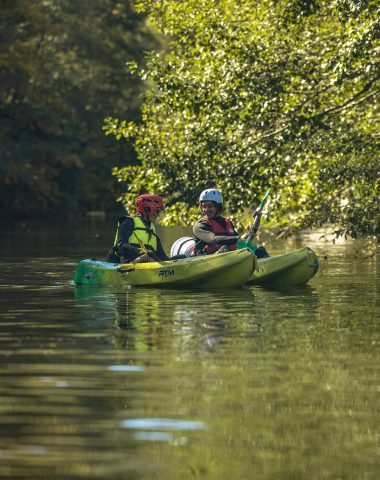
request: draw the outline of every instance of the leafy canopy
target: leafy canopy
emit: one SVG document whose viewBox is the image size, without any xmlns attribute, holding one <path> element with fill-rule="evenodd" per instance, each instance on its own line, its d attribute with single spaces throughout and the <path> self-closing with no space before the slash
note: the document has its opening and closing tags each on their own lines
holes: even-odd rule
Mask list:
<svg viewBox="0 0 380 480">
<path fill-rule="evenodd" d="M 107 133 L 133 140 L 140 165 L 116 168 L 114 172 L 127 189 L 121 199 L 127 208 L 138 193 L 148 191 L 163 195 L 167 203 L 165 222 L 190 224 L 198 215 L 197 202 L 200 191 L 210 186 L 221 189 L 226 200 L 226 211 L 240 223 L 247 209 L 252 209 L 269 186 L 272 190 L 270 214 L 272 224 L 287 233 L 303 228 L 319 226 L 328 223 L 336 225 L 336 235 L 378 234 L 380 229 L 380 165 L 378 153 L 377 110 L 376 100 L 379 92 L 379 49 L 377 41 L 380 21 L 379 9 L 377 1 L 323 0 L 219 0 L 146 0 L 137 2 L 137 8 L 148 13 L 150 22 L 168 39 L 168 49 L 149 54 L 146 68 L 130 64 L 151 86 L 142 108 L 142 123 L 108 118 L 106 126 Z"/>
<path fill-rule="evenodd" d="M 143 50 L 158 42 L 146 25 L 144 16 L 137 14 L 132 7 L 132 1 L 104 0 L 2 0 L 0 20 L 0 127 L 0 214 L 40 214 L 46 212 L 76 211 L 107 208 L 114 200 L 113 191 L 116 182 L 109 173 L 119 158 L 132 152 L 127 145 L 117 144 L 101 134 L 105 114 L 117 116 L 124 114 L 135 120 L 139 117 L 141 81 L 138 77 L 126 77 L 126 62 L 132 60 L 144 61 Z"/>
</svg>

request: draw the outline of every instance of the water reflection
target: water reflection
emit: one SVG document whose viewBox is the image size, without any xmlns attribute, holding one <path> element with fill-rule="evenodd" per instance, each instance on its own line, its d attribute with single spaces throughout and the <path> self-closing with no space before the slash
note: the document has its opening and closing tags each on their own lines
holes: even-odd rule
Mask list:
<svg viewBox="0 0 380 480">
<path fill-rule="evenodd" d="M 139 419 L 132 419 L 124 420 L 119 424 L 123 428 L 137 430 L 139 430 L 133 434 L 134 439 L 141 441 L 168 442 L 178 445 L 184 445 L 188 443 L 188 438 L 185 436 L 180 436 L 167 432 L 167 430 L 174 432 L 182 431 L 201 430 L 206 427 L 204 423 L 195 421 L 177 419 L 155 418 L 141 418 Z"/>
<path fill-rule="evenodd" d="M 110 365 L 108 368 L 108 370 L 112 371 L 121 372 L 139 372 L 144 371 L 144 367 L 140 366 L 133 365 Z"/>
<path fill-rule="evenodd" d="M 143 418 L 139 419 L 133 419 L 125 420 L 121 422 L 121 427 L 129 429 L 142 429 L 165 430 L 199 430 L 205 428 L 205 424 L 201 422 L 191 421 L 186 421 L 178 419 L 149 418 Z"/>
<path fill-rule="evenodd" d="M 320 310 L 320 302 L 318 290 L 310 286 L 271 290 L 258 287 L 210 292 L 125 288 L 113 290 L 106 287 L 80 286 L 75 288 L 76 298 L 87 303 L 86 315 L 92 317 L 92 312 L 96 312 L 97 319 L 102 318 L 101 312 L 107 311 L 106 318 L 112 318 L 115 325 L 114 344 L 121 351 L 125 350 L 148 351 L 163 348 L 162 334 L 168 327 L 173 335 L 174 347 L 178 358 L 185 359 L 221 350 L 237 336 L 243 337 L 242 345 L 250 338 L 255 340 L 250 349 L 256 351 L 289 348 L 292 343 L 299 340 L 298 336 L 293 338 L 280 334 L 286 328 L 299 332 L 305 343 L 310 335 L 310 331 L 314 331 L 313 322 L 319 318 Z"/>
<path fill-rule="evenodd" d="M 352 248 L 342 245 L 330 246 L 319 272 L 308 287 L 276 290 L 255 287 L 223 292 L 203 292 L 74 286 L 71 279 L 77 259 L 105 251 L 114 230 L 106 238 L 94 236 L 97 226 L 90 232 L 70 230 L 70 243 L 64 245 L 68 235 L 54 231 L 44 247 L 50 245 L 50 257 L 43 257 L 41 246 L 32 247 L 41 235 L 31 230 L 27 257 L 19 259 L 17 238 L 6 242 L 0 278 L 2 308 L 0 314 L 0 478 L 80 478 L 177 480 L 197 477 L 218 480 L 226 478 L 308 478 L 317 479 L 356 478 L 377 479 L 380 463 L 377 455 L 379 426 L 378 385 L 380 283 L 378 257 L 366 259 L 352 255 Z M 85 240 L 80 249 L 72 257 L 74 245 Z M 290 243 L 284 243 L 286 249 L 297 248 Z"/>
</svg>

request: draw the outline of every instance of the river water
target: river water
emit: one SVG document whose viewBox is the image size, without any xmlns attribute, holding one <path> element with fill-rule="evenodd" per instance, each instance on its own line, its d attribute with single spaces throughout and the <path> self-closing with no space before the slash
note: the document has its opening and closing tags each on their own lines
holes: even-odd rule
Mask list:
<svg viewBox="0 0 380 480">
<path fill-rule="evenodd" d="M 306 287 L 272 291 L 257 287 L 223 291 L 209 291 L 76 287 L 71 280 L 78 260 L 93 257 L 103 259 L 114 235 L 114 226 L 109 221 L 95 220 L 54 226 L 34 223 L 2 226 L 0 234 L 0 479 L 208 479 L 216 480 L 379 479 L 380 471 L 379 345 L 380 341 L 380 255 L 368 256 L 367 242 L 327 243 L 317 231 L 296 239 L 277 241 L 268 236 L 266 247 L 273 254 L 309 245 L 320 257 L 321 269 Z M 175 239 L 189 232 L 182 229 L 161 229 L 167 252 Z"/>
</svg>

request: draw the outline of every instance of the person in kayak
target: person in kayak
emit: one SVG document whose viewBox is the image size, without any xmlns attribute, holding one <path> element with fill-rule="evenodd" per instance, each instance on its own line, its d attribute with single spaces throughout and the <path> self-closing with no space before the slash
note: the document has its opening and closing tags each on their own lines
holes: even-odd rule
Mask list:
<svg viewBox="0 0 380 480">
<path fill-rule="evenodd" d="M 158 196 L 150 194 L 142 194 L 136 200 L 135 204 L 136 214 L 133 216 L 124 216 L 119 219 L 114 245 L 110 250 L 106 261 L 114 263 L 143 263 L 167 260 L 169 259 L 164 250 L 161 242 L 156 232 L 154 224 L 164 207 L 163 200 Z"/>
<path fill-rule="evenodd" d="M 225 252 L 231 250 L 236 250 L 236 243 L 239 238 L 243 239 L 247 239 L 250 233 L 249 228 L 244 234 L 240 236 L 229 219 L 220 215 L 223 208 L 223 197 L 220 191 L 216 189 L 206 189 L 200 194 L 199 201 L 200 209 L 204 216 L 198 222 L 193 225 L 193 234 L 195 238 L 195 242 L 194 255 L 208 254 Z M 270 256 L 265 248 L 261 246 L 257 248 L 255 253 L 258 258 L 264 258 Z"/>
</svg>

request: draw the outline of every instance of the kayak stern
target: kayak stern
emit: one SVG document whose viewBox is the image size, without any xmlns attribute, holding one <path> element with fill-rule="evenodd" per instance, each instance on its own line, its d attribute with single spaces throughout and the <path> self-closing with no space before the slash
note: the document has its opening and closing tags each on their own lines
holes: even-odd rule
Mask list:
<svg viewBox="0 0 380 480">
<path fill-rule="evenodd" d="M 319 261 L 315 252 L 307 246 L 303 248 L 292 252 L 265 258 L 258 259 L 258 269 L 254 271 L 248 282 L 249 285 L 278 286 L 287 286 L 304 285 L 316 274 L 319 268 Z"/>
</svg>

